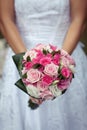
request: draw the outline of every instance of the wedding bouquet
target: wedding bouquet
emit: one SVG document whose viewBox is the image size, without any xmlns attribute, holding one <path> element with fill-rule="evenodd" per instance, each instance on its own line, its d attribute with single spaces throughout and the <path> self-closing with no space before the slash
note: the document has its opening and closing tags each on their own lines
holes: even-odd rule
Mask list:
<svg viewBox="0 0 87 130">
<path fill-rule="evenodd" d="M 43 101 L 51 99 L 51 100 L 54 99 L 65 92 L 70 85 L 71 82 L 74 77 L 74 73 L 75 63 L 72 57 L 65 51 L 54 46 L 50 44 L 46 45 L 42 44 L 37 44 L 33 49 L 29 50 L 27 50 L 27 52 L 19 54 L 13 56 L 13 59 L 16 65 L 19 72 L 21 78 L 14 84 L 17 86 L 25 92 L 35 99 L 35 100 L 31 100 L 32 98 L 29 101 L 29 107 L 30 105 L 31 109 L 34 109 L 39 106 L 35 101 L 37 99 L 38 100 L 42 99 L 41 100 Z"/>
</svg>

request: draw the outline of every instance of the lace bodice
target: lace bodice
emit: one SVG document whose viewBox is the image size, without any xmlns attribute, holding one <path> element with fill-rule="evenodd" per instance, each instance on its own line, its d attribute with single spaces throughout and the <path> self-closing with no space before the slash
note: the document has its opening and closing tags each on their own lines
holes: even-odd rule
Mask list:
<svg viewBox="0 0 87 130">
<path fill-rule="evenodd" d="M 17 25 L 24 41 L 27 46 L 30 45 L 32 47 L 33 44 L 42 43 L 51 43 L 58 44 L 62 43 L 66 33 L 69 26 L 70 20 L 70 16 L 69 11 L 70 13 L 69 6 L 69 0 L 26 0 L 28 1 L 22 0 L 15 0 L 15 4 L 16 20 Z"/>
</svg>

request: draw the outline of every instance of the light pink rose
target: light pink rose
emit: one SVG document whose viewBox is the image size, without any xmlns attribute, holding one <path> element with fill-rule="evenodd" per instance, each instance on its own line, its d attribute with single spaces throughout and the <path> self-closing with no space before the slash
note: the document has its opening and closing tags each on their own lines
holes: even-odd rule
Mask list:
<svg viewBox="0 0 87 130">
<path fill-rule="evenodd" d="M 28 50 L 23 57 L 23 60 L 27 60 L 27 57 L 30 55 L 28 54 L 29 52 Z"/>
<path fill-rule="evenodd" d="M 41 50 L 42 51 L 44 49 L 50 51 L 48 52 L 52 52 L 52 50 L 49 44 L 45 45 L 46 44 L 39 44 L 34 48 L 37 50 Z"/>
<path fill-rule="evenodd" d="M 68 52 L 62 49 L 61 50 L 61 55 L 65 56 L 68 55 Z"/>
<path fill-rule="evenodd" d="M 27 81 L 31 82 L 29 83 L 34 83 L 40 80 L 42 75 L 41 72 L 36 69 L 30 69 L 27 73 Z"/>
<path fill-rule="evenodd" d="M 61 71 L 61 73 L 65 78 L 69 78 L 69 77 L 71 73 L 71 72 L 68 68 L 64 67 L 63 67 Z"/>
<path fill-rule="evenodd" d="M 72 80 L 73 76 L 72 72 L 69 77 L 70 83 Z"/>
<path fill-rule="evenodd" d="M 25 67 L 24 68 L 23 66 L 22 75 L 24 75 L 27 71 Z"/>
<path fill-rule="evenodd" d="M 69 67 L 69 63 L 70 64 L 68 59 L 64 56 L 60 58 L 62 59 L 61 62 L 62 65 L 67 67 L 68 65 Z"/>
<path fill-rule="evenodd" d="M 66 80 L 62 80 L 57 84 L 59 85 L 57 85 L 60 90 L 63 90 L 68 88 L 70 84 L 70 80 L 68 79 L 64 79 Z"/>
<path fill-rule="evenodd" d="M 46 90 L 42 92 L 38 95 L 44 100 L 49 100 L 54 98 L 54 96 L 51 92 L 50 90 Z"/>
<path fill-rule="evenodd" d="M 38 87 L 39 91 L 43 91 L 47 90 L 49 86 L 46 86 L 42 81 L 38 81 L 37 84 L 37 89 Z"/>
<path fill-rule="evenodd" d="M 34 48 L 37 50 L 43 50 L 45 46 L 46 45 L 39 43 L 41 44 L 39 44 Z"/>
<path fill-rule="evenodd" d="M 44 66 L 51 63 L 51 57 L 46 57 L 48 56 L 41 58 L 39 63 Z"/>
<path fill-rule="evenodd" d="M 43 85 L 44 85 L 48 86 L 52 84 L 53 80 L 53 78 L 47 75 L 44 75 L 42 79 L 42 81 Z"/>
<path fill-rule="evenodd" d="M 58 69 L 59 67 L 53 63 L 49 64 L 48 64 L 45 66 L 44 73 L 50 76 L 57 76 L 58 74 Z"/>
<path fill-rule="evenodd" d="M 36 57 L 37 53 L 34 49 L 31 50 L 26 52 L 24 56 L 23 57 L 24 60 L 27 60 L 27 57 L 30 56 L 31 60 Z"/>
<path fill-rule="evenodd" d="M 74 59 L 70 56 L 72 55 L 67 54 L 69 53 L 65 51 L 66 50 L 61 49 L 61 55 L 65 57 L 69 62 L 69 64 L 76 65 Z"/>
<path fill-rule="evenodd" d="M 75 66 L 76 64 L 73 58 L 69 55 L 66 56 L 66 57 L 69 61 L 70 64 Z"/>
</svg>

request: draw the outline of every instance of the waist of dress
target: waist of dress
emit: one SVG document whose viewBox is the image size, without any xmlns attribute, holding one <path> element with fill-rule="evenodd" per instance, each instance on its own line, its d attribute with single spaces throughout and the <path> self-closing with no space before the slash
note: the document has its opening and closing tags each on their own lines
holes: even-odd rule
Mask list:
<svg viewBox="0 0 87 130">
<path fill-rule="evenodd" d="M 37 25 L 33 24 L 28 24 L 30 25 L 26 27 L 26 25 L 21 27 L 19 25 L 19 31 L 26 45 L 29 46 L 29 44 L 31 44 L 30 46 L 32 46 L 32 43 L 34 45 L 38 43 L 55 43 L 56 45 L 59 44 L 61 45 L 62 44 L 68 29 L 68 25 L 64 27 L 65 26 L 61 26 L 57 25 L 53 26 L 49 25 L 48 27 L 48 25 L 36 24 Z"/>
<path fill-rule="evenodd" d="M 55 45 L 61 48 L 62 44 L 64 40 L 64 37 L 62 36 L 58 36 L 46 35 L 40 36 L 42 35 L 37 36 L 39 35 L 36 36 L 32 35 L 26 35 L 28 36 L 24 36 L 22 37 L 25 44 L 28 49 L 30 49 L 34 47 L 36 45 L 40 43 L 45 44 L 50 44 Z"/>
</svg>

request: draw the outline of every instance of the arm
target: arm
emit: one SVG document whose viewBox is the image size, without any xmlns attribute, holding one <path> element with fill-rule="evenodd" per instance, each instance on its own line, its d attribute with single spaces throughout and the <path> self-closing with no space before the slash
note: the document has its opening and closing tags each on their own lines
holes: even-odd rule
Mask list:
<svg viewBox="0 0 87 130">
<path fill-rule="evenodd" d="M 87 1 L 85 0 L 81 1 L 83 0 L 70 0 L 71 4 L 70 7 L 71 5 L 71 23 L 66 36 L 63 44 L 62 49 L 63 49 L 69 53 L 69 54 L 73 54 L 72 53 L 74 50 L 77 44 L 80 39 L 80 37 L 82 34 L 85 28 L 86 11 L 87 6 L 86 5 Z"/>
<path fill-rule="evenodd" d="M 18 53 L 26 51 L 26 48 L 23 42 L 16 26 L 15 21 L 14 5 L 14 0 L 0 0 L 0 30 L 8 42 L 8 43 L 11 47 L 14 52 L 17 53 Z"/>
</svg>

